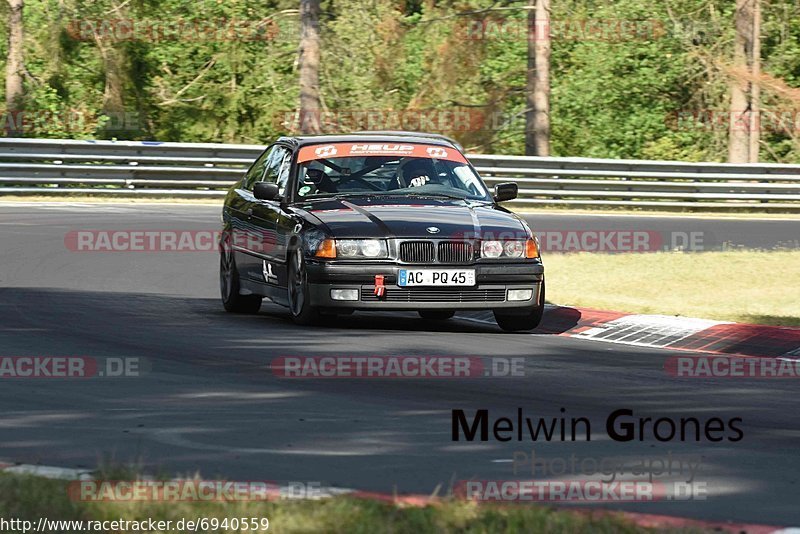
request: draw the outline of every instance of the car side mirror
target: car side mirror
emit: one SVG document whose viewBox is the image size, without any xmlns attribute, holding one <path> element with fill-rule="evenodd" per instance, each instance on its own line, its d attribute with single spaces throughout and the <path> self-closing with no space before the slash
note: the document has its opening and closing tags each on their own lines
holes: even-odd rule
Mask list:
<svg viewBox="0 0 800 534">
<path fill-rule="evenodd" d="M 499 202 L 508 201 L 517 198 L 518 194 L 518 185 L 513 182 L 507 182 L 495 185 L 494 196 L 494 201 Z"/>
<path fill-rule="evenodd" d="M 254 197 L 259 200 L 270 200 L 268 201 L 276 200 L 279 196 L 279 188 L 277 184 L 268 182 L 257 182 L 254 184 L 253 191 Z"/>
</svg>

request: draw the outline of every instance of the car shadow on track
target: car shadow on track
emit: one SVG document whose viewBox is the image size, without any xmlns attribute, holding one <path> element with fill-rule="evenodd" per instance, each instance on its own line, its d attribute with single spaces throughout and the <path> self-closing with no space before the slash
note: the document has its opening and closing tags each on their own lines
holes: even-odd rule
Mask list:
<svg viewBox="0 0 800 534">
<path fill-rule="evenodd" d="M 82 309 L 96 305 L 107 310 L 104 318 L 135 319 L 122 322 L 130 329 L 146 318 L 158 318 L 161 326 L 201 326 L 211 324 L 259 325 L 265 319 L 274 321 L 276 327 L 303 330 L 331 328 L 345 330 L 379 330 L 440 333 L 463 333 L 506 334 L 497 326 L 491 311 L 459 311 L 452 320 L 434 321 L 421 318 L 416 312 L 356 312 L 350 315 L 324 316 L 315 327 L 295 326 L 286 309 L 265 301 L 257 315 L 242 315 L 225 313 L 219 300 L 214 298 L 179 297 L 171 295 L 82 291 L 50 288 L 0 288 L 0 295 L 8 295 L 7 302 L 26 302 L 25 309 L 36 310 L 38 318 L 48 317 L 59 324 L 81 317 L 87 319 Z M 540 327 L 522 334 L 559 334 L 581 325 L 582 311 L 575 308 L 547 305 Z"/>
<path fill-rule="evenodd" d="M 359 329 L 364 330 L 376 330 L 469 333 L 487 333 L 510 334 L 499 329 L 491 311 L 469 311 L 457 312 L 453 319 L 441 321 L 423 319 L 415 312 L 366 312 L 358 311 L 349 315 L 323 316 L 317 326 L 349 330 Z M 551 306 L 546 309 L 541 324 L 535 330 L 518 332 L 520 334 L 561 334 L 581 324 L 582 312 L 577 308 Z M 264 303 L 260 315 L 293 324 L 289 315 L 282 307 Z"/>
</svg>

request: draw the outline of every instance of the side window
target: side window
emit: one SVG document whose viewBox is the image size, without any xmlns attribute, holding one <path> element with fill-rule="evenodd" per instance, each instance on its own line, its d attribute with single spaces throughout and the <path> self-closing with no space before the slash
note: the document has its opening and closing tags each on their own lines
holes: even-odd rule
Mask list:
<svg viewBox="0 0 800 534">
<path fill-rule="evenodd" d="M 279 193 L 283 196 L 285 193 L 286 189 L 289 178 L 290 170 L 291 166 L 292 154 L 290 150 L 285 150 L 285 153 L 280 164 L 277 182 L 279 186 Z"/>
<path fill-rule="evenodd" d="M 253 185 L 256 181 L 260 181 L 264 174 L 264 172 L 272 150 L 265 150 L 258 158 L 246 173 L 243 185 L 245 189 L 252 190 Z"/>
<path fill-rule="evenodd" d="M 275 145 L 271 150 L 263 180 L 264 182 L 278 183 L 284 159 L 290 154 L 289 150 L 284 147 Z"/>
</svg>

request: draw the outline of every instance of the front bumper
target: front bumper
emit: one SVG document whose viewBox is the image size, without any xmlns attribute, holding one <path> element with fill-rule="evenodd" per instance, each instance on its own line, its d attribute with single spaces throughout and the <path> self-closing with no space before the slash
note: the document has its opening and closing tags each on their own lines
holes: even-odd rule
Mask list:
<svg viewBox="0 0 800 534">
<path fill-rule="evenodd" d="M 375 263 L 361 264 L 330 262 L 308 262 L 307 267 L 311 305 L 327 308 L 339 308 L 369 310 L 411 310 L 434 309 L 465 310 L 488 309 L 527 309 L 535 305 L 539 300 L 544 277 L 544 269 L 541 263 L 529 261 L 524 263 L 506 263 L 459 265 L 401 265 L 390 263 Z M 471 287 L 401 287 L 397 285 L 399 269 L 476 269 L 476 285 Z M 331 289 L 349 289 L 358 291 L 358 300 L 332 300 Z M 516 289 L 532 289 L 532 299 L 521 301 L 508 301 L 508 291 Z M 384 275 L 385 294 L 381 299 L 374 293 L 376 275 Z"/>
</svg>

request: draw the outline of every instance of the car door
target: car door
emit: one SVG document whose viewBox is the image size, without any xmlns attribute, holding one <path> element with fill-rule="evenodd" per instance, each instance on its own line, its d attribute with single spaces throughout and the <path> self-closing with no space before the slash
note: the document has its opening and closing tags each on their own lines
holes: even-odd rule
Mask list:
<svg viewBox="0 0 800 534">
<path fill-rule="evenodd" d="M 281 197 L 285 196 L 291 162 L 292 151 L 286 146 L 278 144 L 271 146 L 262 177 L 249 186 L 246 212 L 248 229 L 247 248 L 247 256 L 240 265 L 240 274 L 247 278 L 271 285 L 279 285 L 278 273 L 282 270 L 285 255 L 282 239 L 278 232 L 277 224 L 282 208 L 282 200 L 256 200 L 252 193 L 253 185 L 259 181 L 278 184 Z"/>
<path fill-rule="evenodd" d="M 288 248 L 298 227 L 298 218 L 287 203 L 292 197 L 292 191 L 297 189 L 291 179 L 294 162 L 294 151 L 289 149 L 280 166 L 278 176 L 279 191 L 283 201 L 276 206 L 276 240 L 274 246 L 274 254 L 280 261 L 274 266 L 274 271 L 278 279 L 278 284 L 282 287 L 286 287 L 288 264 Z"/>
<path fill-rule="evenodd" d="M 264 150 L 246 172 L 239 186 L 235 191 L 235 195 L 231 197 L 227 206 L 226 223 L 229 222 L 229 228 L 231 232 L 232 249 L 237 267 L 241 274 L 245 272 L 248 264 L 252 262 L 248 243 L 250 239 L 252 211 L 254 200 L 252 189 L 254 183 L 262 180 L 273 147 L 271 146 Z"/>
</svg>

